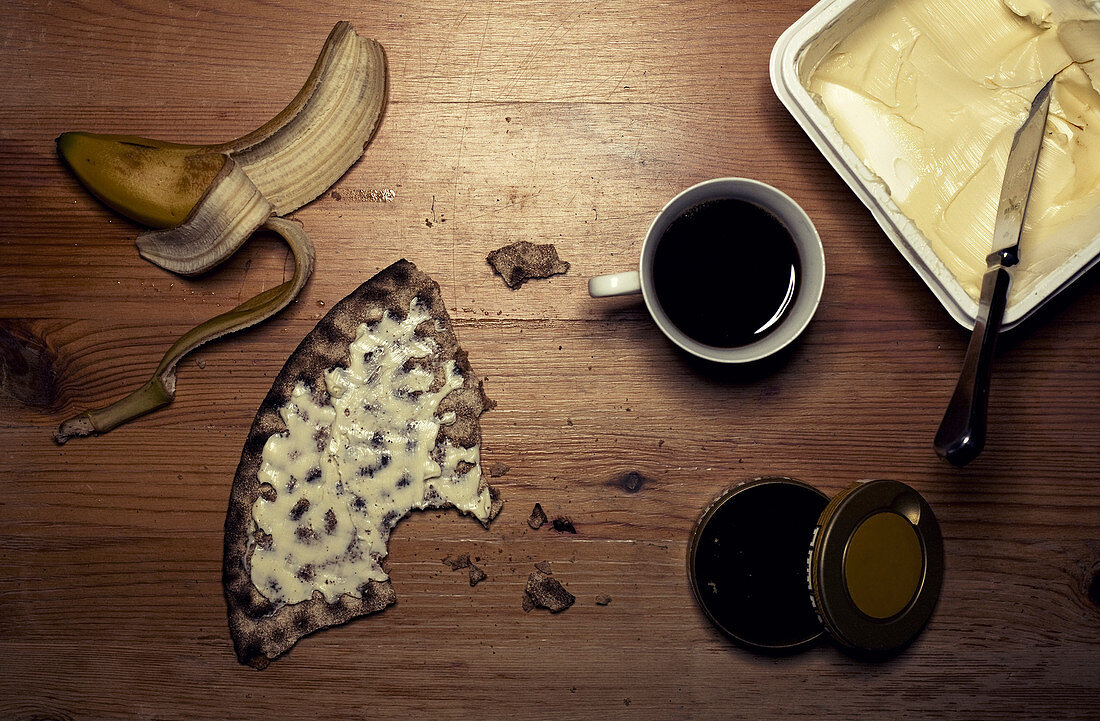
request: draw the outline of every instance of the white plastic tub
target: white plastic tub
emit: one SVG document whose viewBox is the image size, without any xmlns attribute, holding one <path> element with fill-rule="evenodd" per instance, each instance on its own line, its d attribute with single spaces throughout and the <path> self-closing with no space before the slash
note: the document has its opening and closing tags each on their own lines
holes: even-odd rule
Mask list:
<svg viewBox="0 0 1100 721">
<path fill-rule="evenodd" d="M 924 235 L 893 201 L 885 185 L 861 160 L 836 130 L 830 117 L 813 98 L 802 81 L 839 42 L 867 19 L 885 0 L 822 0 L 783 33 L 773 48 L 770 71 L 773 88 L 779 98 L 824 156 L 871 212 L 889 239 L 917 272 L 953 318 L 965 327 L 972 328 L 979 306 L 936 255 Z M 1002 331 L 1015 326 L 1100 261 L 1100 227 L 1096 235 L 1076 253 L 1034 285 L 1028 293 L 1012 299 L 1006 310 Z"/>
</svg>

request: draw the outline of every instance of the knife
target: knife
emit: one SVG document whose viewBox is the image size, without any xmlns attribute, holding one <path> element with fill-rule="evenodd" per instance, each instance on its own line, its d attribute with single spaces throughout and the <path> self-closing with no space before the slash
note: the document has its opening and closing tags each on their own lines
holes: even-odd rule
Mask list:
<svg viewBox="0 0 1100 721">
<path fill-rule="evenodd" d="M 934 449 L 938 455 L 958 467 L 963 467 L 980 454 L 986 440 L 986 415 L 993 356 L 1006 305 L 1014 267 L 1019 263 L 1019 243 L 1038 158 L 1044 136 L 1054 78 L 1039 91 L 1033 101 L 1027 118 L 1015 134 L 1009 154 L 998 206 L 991 253 L 987 257 L 987 269 L 983 277 L 978 312 L 959 380 L 934 439 Z"/>
</svg>

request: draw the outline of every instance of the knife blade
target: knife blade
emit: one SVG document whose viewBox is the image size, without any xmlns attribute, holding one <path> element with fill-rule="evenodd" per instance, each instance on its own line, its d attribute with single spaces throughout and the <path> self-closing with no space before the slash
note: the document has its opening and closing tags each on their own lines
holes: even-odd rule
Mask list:
<svg viewBox="0 0 1100 721">
<path fill-rule="evenodd" d="M 1019 245 L 1046 124 L 1054 77 L 1035 96 L 1026 119 L 1015 134 L 1009 154 L 999 200 L 991 250 L 983 279 L 978 311 L 960 377 L 932 445 L 939 456 L 959 467 L 966 465 L 981 453 L 986 439 L 986 416 L 993 357 L 1011 285 L 1013 268 L 1019 263 Z"/>
<path fill-rule="evenodd" d="M 1044 134 L 1054 77 L 1039 92 L 1033 100 L 1028 117 L 1016 132 L 1009 155 L 998 207 L 991 256 L 986 259 L 991 269 L 995 262 L 1010 267 L 1018 262 L 1019 243 Z M 992 256 L 1000 254 L 995 260 Z"/>
</svg>

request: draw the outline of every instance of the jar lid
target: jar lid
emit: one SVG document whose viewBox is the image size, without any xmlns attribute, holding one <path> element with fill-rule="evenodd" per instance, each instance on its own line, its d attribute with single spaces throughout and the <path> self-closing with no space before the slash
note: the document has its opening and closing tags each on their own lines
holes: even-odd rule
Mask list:
<svg viewBox="0 0 1100 721">
<path fill-rule="evenodd" d="M 820 516 L 813 535 L 809 559 L 810 585 L 813 604 L 826 630 L 842 645 L 872 653 L 890 653 L 905 647 L 919 634 L 931 615 L 940 594 L 944 569 L 942 535 L 934 514 L 925 499 L 911 487 L 894 480 L 873 480 L 856 483 L 833 498 Z"/>
</svg>

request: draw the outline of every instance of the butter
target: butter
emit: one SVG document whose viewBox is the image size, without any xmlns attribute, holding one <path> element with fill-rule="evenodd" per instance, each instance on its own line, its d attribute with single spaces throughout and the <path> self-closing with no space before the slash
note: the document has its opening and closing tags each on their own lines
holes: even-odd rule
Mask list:
<svg viewBox="0 0 1100 721">
<path fill-rule="evenodd" d="M 1071 0 L 897 0 L 885 3 L 813 67 L 801 69 L 803 83 L 829 115 L 840 135 L 887 189 L 892 200 L 926 238 L 932 250 L 971 297 L 977 299 L 991 246 L 998 199 L 1013 135 L 1027 115 L 1032 98 L 1050 78 L 1056 76 L 1045 139 L 1021 241 L 1021 263 L 1016 272 L 1009 302 L 1032 292 L 1043 278 L 1084 251 L 1100 232 L 1100 59 L 1100 15 Z"/>
<path fill-rule="evenodd" d="M 361 597 L 363 583 L 388 579 L 381 565 L 390 531 L 410 510 L 451 505 L 484 521 L 490 517 L 490 492 L 481 482 L 478 447 L 462 448 L 437 439 L 441 425 L 455 422 L 454 413 L 436 415 L 441 401 L 464 382 L 454 361 L 437 362 L 439 348 L 431 338 L 418 338 L 413 331 L 423 322 L 433 322 L 425 308 L 414 300 L 406 319 L 398 320 L 386 313 L 377 323 L 360 325 L 350 349 L 350 367 L 329 369 L 324 377 L 328 398 L 316 398 L 300 383 L 280 413 L 288 429 L 267 439 L 258 476 L 263 492 L 252 507 L 255 545 L 251 558 L 251 580 L 266 598 L 283 605 L 301 602 L 320 592 L 330 603 L 343 594 Z"/>
</svg>

